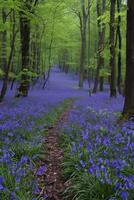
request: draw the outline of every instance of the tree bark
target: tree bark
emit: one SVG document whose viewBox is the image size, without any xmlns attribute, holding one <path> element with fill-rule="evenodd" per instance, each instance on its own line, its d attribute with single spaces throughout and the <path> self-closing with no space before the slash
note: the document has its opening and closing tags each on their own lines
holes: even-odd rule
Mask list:
<svg viewBox="0 0 134 200">
<path fill-rule="evenodd" d="M 20 13 L 20 29 L 21 45 L 21 65 L 22 71 L 28 70 L 29 68 L 29 63 L 30 65 L 29 61 L 30 60 L 29 58 L 30 42 L 30 20 L 22 10 Z M 23 76 L 24 80 L 22 79 L 19 87 L 17 97 L 21 96 L 25 96 L 25 98 L 28 94 L 29 86 L 29 80 L 26 80 L 27 78 Z M 29 2 L 25 2 L 24 5 L 25 8 L 26 6 L 27 11 L 31 12 L 31 6 Z"/>
<path fill-rule="evenodd" d="M 7 72 L 6 73 L 7 69 L 7 44 L 6 46 L 7 40 L 7 32 L 5 29 L 1 34 L 2 44 L 2 48 L 1 61 L 2 67 L 4 71 L 5 74 L 4 75 L 2 88 L 1 90 L 0 101 L 1 103 L 6 92 L 7 86 L 4 84 L 5 80 L 4 82 Z M 4 25 L 6 22 L 6 12 L 4 8 L 2 10 L 2 19 Z"/>
<path fill-rule="evenodd" d="M 91 32 L 90 34 L 91 30 L 91 16 L 90 9 L 91 11 L 90 6 L 91 2 L 90 1 L 92 0 L 89 0 L 88 2 L 89 6 L 88 4 L 89 9 L 88 22 L 88 46 L 87 50 L 88 56 L 87 54 L 88 60 L 88 68 L 90 65 L 90 50 L 91 44 L 90 43 L 90 39 L 91 35 L 90 37 Z"/>
<path fill-rule="evenodd" d="M 105 26 L 101 20 L 100 18 L 103 13 L 104 15 L 105 9 L 105 2 L 104 0 L 102 5 L 101 2 L 102 3 L 101 1 L 97 1 L 97 17 L 99 18 L 98 21 L 98 33 L 99 37 L 98 46 L 98 53 L 97 51 L 98 57 L 97 66 L 95 78 L 94 84 L 93 93 L 96 93 L 98 90 L 99 78 L 100 70 L 103 66 L 104 68 L 104 60 L 103 53 L 104 47 L 105 31 Z M 102 9 L 101 7 L 102 6 Z M 102 83 L 103 85 L 103 82 Z"/>
<path fill-rule="evenodd" d="M 110 11 L 110 62 L 111 74 L 110 89 L 110 97 L 116 97 L 116 68 L 115 53 L 115 4 L 116 0 L 111 0 Z"/>
<path fill-rule="evenodd" d="M 86 30 L 85 30 L 82 35 L 81 38 L 82 36 L 81 41 L 81 49 L 80 64 L 80 68 L 79 83 L 79 87 L 82 88 L 83 87 L 84 75 L 85 60 L 86 50 Z"/>
<path fill-rule="evenodd" d="M 104 90 L 104 77 L 102 75 L 100 78 L 100 88 L 99 88 L 101 92 Z"/>
<path fill-rule="evenodd" d="M 11 46 L 10 54 L 8 59 L 8 63 L 7 61 L 6 46 L 6 31 L 3 32 L 3 43 L 4 41 L 3 46 L 4 44 L 3 48 L 4 54 L 3 60 L 4 68 L 4 73 L 5 71 L 2 87 L 0 97 L 0 101 L 1 103 L 5 95 L 7 90 L 8 78 L 11 66 L 13 56 L 14 52 L 15 39 L 17 32 L 17 30 L 15 33 L 15 12 L 14 10 L 10 13 L 13 14 L 13 20 L 12 31 Z M 4 9 L 3 10 L 2 14 L 3 16 L 3 21 L 5 24 L 6 20 L 6 13 Z"/>
<path fill-rule="evenodd" d="M 80 24 L 81 40 L 81 49 L 80 62 L 79 77 L 79 87 L 81 88 L 83 87 L 84 75 L 85 62 L 86 58 L 86 35 L 87 25 L 87 21 L 89 13 L 89 10 L 90 8 L 88 3 L 87 13 L 86 11 L 85 0 L 81 0 L 81 12 L 82 14 L 79 13 Z"/>
<path fill-rule="evenodd" d="M 119 16 L 118 17 L 118 24 L 117 29 L 118 43 L 118 73 L 117 82 L 118 90 L 119 94 L 122 94 L 121 85 L 122 78 L 122 74 L 120 73 L 122 73 L 121 66 L 122 62 L 121 64 L 121 57 L 122 43 L 122 39 L 120 27 L 121 23 L 120 9 L 121 5 L 121 0 L 117 0 L 117 8 Z"/>
<path fill-rule="evenodd" d="M 125 101 L 124 105 L 123 114 L 127 115 L 129 117 L 134 116 L 134 27 L 133 23 L 134 13 L 134 1 L 132 0 L 128 0 L 128 4 L 127 19 L 127 36 L 126 53 L 126 76 L 125 93 Z"/>
<path fill-rule="evenodd" d="M 23 14 L 25 13 L 21 13 L 20 16 L 20 28 L 21 44 L 21 54 L 22 59 L 21 62 L 22 60 L 21 67 L 22 65 L 22 70 L 26 68 L 27 70 L 29 67 L 29 53 L 30 37 L 30 20 Z"/>
</svg>

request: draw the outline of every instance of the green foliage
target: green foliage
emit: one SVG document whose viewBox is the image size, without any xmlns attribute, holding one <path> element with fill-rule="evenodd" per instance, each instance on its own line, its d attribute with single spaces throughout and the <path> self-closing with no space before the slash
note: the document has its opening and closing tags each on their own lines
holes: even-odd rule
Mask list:
<svg viewBox="0 0 134 200">
<path fill-rule="evenodd" d="M 12 30 L 13 21 L 10 21 L 10 11 L 15 11 L 15 22 L 16 30 L 19 29 L 19 12 L 21 12 L 30 20 L 31 26 L 30 33 L 31 31 L 31 41 L 30 45 L 31 49 L 30 56 L 30 68 L 36 72 L 40 71 L 40 74 L 48 70 L 49 66 L 55 63 L 57 64 L 61 63 L 62 68 L 64 64 L 68 65 L 69 69 L 73 71 L 78 71 L 79 67 L 80 54 L 81 42 L 80 27 L 79 12 L 81 15 L 81 4 L 77 0 L 73 1 L 69 0 L 65 1 L 58 0 L 52 1 L 39 1 L 36 7 L 32 7 L 32 11 L 28 10 L 25 5 L 25 1 L 15 0 L 10 0 L 4 1 L 0 0 L 0 9 L 5 8 L 7 16 L 6 22 L 4 25 L 0 16 L 0 32 L 7 30 L 7 57 L 9 56 L 10 50 L 10 46 Z M 98 38 L 98 28 L 97 21 L 100 20 L 102 25 L 105 24 L 105 31 L 106 35 L 104 44 L 105 48 L 103 49 L 102 54 L 105 60 L 105 67 L 109 72 L 109 25 L 110 17 L 109 13 L 110 5 L 106 3 L 106 10 L 104 14 L 97 18 L 96 5 L 97 1 L 91 0 L 90 19 L 90 49 L 86 56 L 87 57 L 85 66 L 90 66 L 93 72 L 95 71 L 97 64 Z M 119 14 L 116 9 L 116 21 L 115 26 L 117 26 L 118 16 L 121 16 L 122 22 L 121 21 L 122 43 L 122 66 L 123 78 L 125 74 L 124 66 L 125 68 L 125 64 L 126 52 L 125 54 L 126 43 L 125 39 L 126 35 L 125 33 L 126 19 L 126 4 L 122 3 L 121 11 Z M 20 80 L 21 68 L 20 58 L 18 62 L 18 57 L 20 57 L 20 37 L 18 33 L 15 42 L 16 49 L 19 49 L 19 51 L 16 51 L 14 56 L 14 66 L 12 72 L 17 74 L 17 80 Z M 87 26 L 87 45 L 89 35 Z M 86 7 L 88 5 L 88 1 L 86 0 L 85 3 Z M 29 74 L 30 77 L 37 75 L 35 74 Z M 118 48 L 116 54 L 116 56 L 118 52 Z M 33 1 L 31 5 L 33 6 Z"/>
<path fill-rule="evenodd" d="M 18 81 L 22 80 L 23 75 L 24 76 L 28 78 L 30 81 L 32 78 L 36 78 L 38 76 L 36 72 L 28 70 L 29 69 L 24 69 L 16 76 L 15 76 Z"/>
<path fill-rule="evenodd" d="M 12 72 L 9 72 L 9 76 L 8 74 L 9 79 L 16 79 L 16 74 Z"/>
<path fill-rule="evenodd" d="M 105 78 L 106 77 L 110 76 L 110 74 L 107 69 L 101 69 L 100 72 L 100 76 Z"/>
<path fill-rule="evenodd" d="M 21 5 L 19 0 L 5 0 L 7 1 L 0 0 L 0 9 L 4 8 L 7 9 L 17 9 L 18 10 L 20 6 Z"/>
<path fill-rule="evenodd" d="M 107 200 L 109 196 L 112 196 L 113 194 L 113 193 L 112 189 L 108 186 L 100 184 L 100 182 L 93 176 L 86 172 L 83 173 L 79 172 L 79 174 L 75 174 L 75 176 L 74 177 L 70 179 L 70 183 L 71 183 L 70 187 L 66 190 L 67 198 L 68 199 L 73 198 L 71 199 L 78 200 Z"/>
<path fill-rule="evenodd" d="M 0 78 L 4 76 L 4 72 L 0 67 Z"/>
</svg>

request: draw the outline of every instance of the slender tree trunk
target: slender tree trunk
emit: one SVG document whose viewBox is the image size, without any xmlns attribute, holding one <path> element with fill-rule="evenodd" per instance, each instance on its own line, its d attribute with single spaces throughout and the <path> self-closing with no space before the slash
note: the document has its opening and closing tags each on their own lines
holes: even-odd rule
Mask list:
<svg viewBox="0 0 134 200">
<path fill-rule="evenodd" d="M 55 18 L 57 10 L 60 5 L 61 4 L 58 4 L 55 9 L 53 17 L 53 21 L 51 34 L 51 38 L 49 46 L 49 50 L 48 61 L 48 66 L 49 64 L 48 69 L 47 76 L 45 76 L 45 80 L 43 84 L 43 87 L 42 88 L 44 89 L 49 79 L 51 70 L 51 64 L 52 66 L 51 61 L 52 51 L 52 47 L 54 39 L 55 24 Z"/>
<path fill-rule="evenodd" d="M 91 21 L 91 16 L 90 9 L 91 11 L 90 6 L 90 0 L 89 1 L 88 3 L 89 5 L 88 4 L 89 8 L 88 23 L 88 45 L 87 49 L 88 55 L 87 56 L 88 62 L 88 66 L 90 66 L 90 45 L 91 47 L 90 40 L 91 35 L 90 37 L 91 28 L 91 24 L 90 19 Z"/>
<path fill-rule="evenodd" d="M 118 55 L 118 73 L 117 82 L 118 90 L 119 94 L 122 94 L 121 87 L 122 76 L 121 73 L 122 72 L 121 69 L 121 57 L 122 43 L 122 39 L 120 27 L 121 23 L 121 16 L 119 15 L 118 18 L 117 34 L 118 38 L 118 46 L 119 50 Z M 121 0 L 117 0 L 117 5 L 118 15 L 119 13 L 120 14 Z"/>
<path fill-rule="evenodd" d="M 3 98 L 5 95 L 7 89 L 7 85 L 5 85 L 5 79 L 7 74 L 6 70 L 7 72 L 7 47 L 6 42 L 7 44 L 7 31 L 5 30 L 1 33 L 2 45 L 2 50 L 1 59 L 2 63 L 0 64 L 2 64 L 2 68 L 3 68 L 5 74 L 4 75 L 2 87 L 0 97 L 0 102 L 2 102 Z M 3 24 L 7 23 L 6 22 L 6 12 L 4 8 L 2 10 L 2 16 Z"/>
<path fill-rule="evenodd" d="M 31 59 L 30 64 L 31 67 L 35 72 L 36 68 L 36 30 L 34 30 L 34 32 L 31 38 L 31 42 L 30 47 L 31 45 L 30 52 L 30 61 Z"/>
<path fill-rule="evenodd" d="M 90 37 L 91 27 L 91 23 L 90 25 L 91 21 L 90 23 L 91 18 L 90 20 L 91 16 L 90 10 L 91 12 L 90 5 L 91 4 L 90 0 L 88 2 L 89 11 L 88 20 L 88 46 L 87 51 L 88 49 L 87 53 L 88 51 L 87 59 L 88 57 L 88 65 L 87 74 L 87 78 L 89 90 L 91 93 L 90 89 L 91 91 L 91 83 L 90 85 L 91 79 L 90 81 L 91 77 L 90 62 L 90 39 L 91 35 Z"/>
<path fill-rule="evenodd" d="M 123 114 L 127 115 L 129 117 L 134 116 L 134 27 L 133 23 L 134 15 L 134 1 L 132 0 L 128 0 L 128 4 L 127 19 L 127 43 L 126 48 L 127 46 L 126 55 L 126 76 L 125 93 L 125 101 L 124 105 Z"/>
<path fill-rule="evenodd" d="M 83 19 L 84 23 L 83 28 L 81 36 L 81 49 L 80 64 L 80 68 L 79 83 L 79 87 L 82 88 L 83 87 L 84 75 L 85 60 L 86 54 L 86 21 L 84 20 Z"/>
<path fill-rule="evenodd" d="M 20 29 L 21 45 L 21 65 L 22 71 L 26 71 L 24 72 L 25 74 L 27 69 L 28 71 L 29 67 L 29 63 L 30 65 L 29 58 L 30 42 L 30 21 L 26 15 L 24 14 L 26 13 L 20 12 Z M 22 79 L 21 80 L 21 84 L 20 84 L 18 93 L 17 97 L 22 96 L 26 97 L 28 95 L 29 85 L 29 81 L 27 76 L 23 75 Z M 30 6 L 28 2 L 26 3 L 25 4 L 25 5 L 28 11 L 30 12 Z"/>
<path fill-rule="evenodd" d="M 104 44 L 105 30 L 105 26 L 101 20 L 100 18 L 103 13 L 104 15 L 105 10 L 105 1 L 103 1 L 103 3 L 104 5 L 102 5 L 100 0 L 98 1 L 97 2 L 97 17 L 99 18 L 98 21 L 98 33 L 99 37 L 98 46 L 98 59 L 96 72 L 94 84 L 93 93 L 96 93 L 98 90 L 99 78 L 100 70 L 103 66 L 104 68 L 104 59 L 103 54 Z M 101 9 L 101 6 L 103 6 L 103 9 Z"/>
<path fill-rule="evenodd" d="M 116 68 L 115 53 L 115 4 L 116 0 L 111 0 L 110 11 L 110 62 L 111 74 L 110 89 L 110 96 L 112 97 L 116 97 Z"/>
<path fill-rule="evenodd" d="M 100 76 L 100 86 L 99 90 L 102 92 L 104 89 L 104 77 L 102 76 Z M 105 25 L 103 22 L 102 27 L 103 25 L 102 33 L 103 37 L 102 35 L 103 39 L 103 41 L 101 42 L 103 42 L 102 46 L 103 44 L 103 49 L 104 49 L 105 35 Z M 102 0 L 102 5 L 103 15 L 105 13 L 106 7 L 106 0 Z M 104 67 L 105 61 L 103 55 L 102 56 L 102 67 Z"/>
<path fill-rule="evenodd" d="M 24 13 L 21 13 L 20 16 L 20 28 L 21 44 L 21 54 L 22 60 L 21 67 L 22 65 L 22 70 L 26 68 L 27 70 L 29 67 L 29 54 L 30 38 L 30 21 L 25 15 L 24 17 Z"/>
<path fill-rule="evenodd" d="M 101 24 L 101 18 L 100 20 L 101 13 L 101 9 L 100 0 L 98 0 L 97 3 L 97 18 L 100 18 L 97 20 L 98 26 L 98 34 L 99 38 L 98 43 L 97 60 L 97 66 L 95 76 L 94 84 L 93 93 L 96 93 L 98 89 L 99 77 L 99 73 L 101 65 L 101 54 L 102 48 L 101 50 L 102 46 L 102 41 L 101 43 L 102 39 Z"/>
<path fill-rule="evenodd" d="M 102 92 L 104 89 L 104 77 L 102 75 L 100 78 L 100 91 Z"/>
<path fill-rule="evenodd" d="M 8 61 L 7 63 L 6 56 L 7 56 L 6 53 L 6 46 L 5 46 L 7 44 L 4 44 L 6 42 L 6 37 L 6 33 L 4 30 L 3 37 L 4 39 L 4 43 L 3 43 L 4 45 L 3 48 L 5 49 L 3 49 L 5 53 L 4 52 L 5 56 L 3 57 L 4 61 L 3 59 L 4 69 L 5 69 L 4 72 L 5 72 L 4 76 L 3 83 L 0 96 L 0 102 L 2 101 L 6 93 L 7 89 L 8 82 L 8 78 L 11 66 L 13 56 L 14 52 L 15 39 L 17 32 L 17 30 L 15 33 L 15 11 L 13 10 L 11 14 L 13 14 L 13 18 L 12 33 L 11 44 L 11 48 Z M 6 20 L 6 14 L 4 10 L 3 11 L 3 19 Z"/>
<path fill-rule="evenodd" d="M 79 76 L 79 87 L 82 88 L 83 86 L 84 76 L 84 72 L 86 57 L 86 35 L 87 25 L 87 21 L 89 13 L 89 10 L 90 8 L 88 3 L 88 8 L 86 12 L 85 0 L 81 0 L 81 10 L 82 14 L 81 15 L 79 14 L 80 23 L 81 39 L 81 50 L 80 61 Z"/>
</svg>

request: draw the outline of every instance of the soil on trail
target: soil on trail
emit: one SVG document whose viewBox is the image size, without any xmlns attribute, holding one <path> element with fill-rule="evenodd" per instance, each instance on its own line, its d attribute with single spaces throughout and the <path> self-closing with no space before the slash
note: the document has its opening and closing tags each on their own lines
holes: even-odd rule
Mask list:
<svg viewBox="0 0 134 200">
<path fill-rule="evenodd" d="M 43 194 L 44 193 L 49 197 L 46 199 L 51 200 L 64 200 L 63 193 L 67 186 L 67 184 L 62 174 L 62 169 L 61 165 L 64 154 L 63 150 L 59 147 L 59 133 L 64 123 L 67 119 L 70 112 L 70 109 L 69 109 L 65 111 L 64 111 L 60 118 L 53 128 L 49 131 L 49 134 L 45 141 L 45 144 L 47 148 L 47 150 L 45 154 L 45 162 L 47 166 L 47 169 L 45 173 L 44 172 L 45 182 Z"/>
</svg>

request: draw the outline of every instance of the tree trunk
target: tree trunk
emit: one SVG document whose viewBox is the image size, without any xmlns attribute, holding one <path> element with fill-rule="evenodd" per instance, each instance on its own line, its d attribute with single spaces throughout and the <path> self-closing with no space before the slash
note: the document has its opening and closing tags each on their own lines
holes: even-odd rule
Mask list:
<svg viewBox="0 0 134 200">
<path fill-rule="evenodd" d="M 86 12 L 85 4 L 85 0 L 82 0 L 81 3 L 81 10 L 82 14 L 80 16 L 79 14 L 80 23 L 81 39 L 81 49 L 80 62 L 79 77 L 79 87 L 82 88 L 83 86 L 84 77 L 84 73 L 86 54 L 86 37 L 87 21 L 89 13 L 89 4 L 88 7 L 88 11 Z"/>
<path fill-rule="evenodd" d="M 115 54 L 115 4 L 116 0 L 111 0 L 110 11 L 110 62 L 111 74 L 110 89 L 110 96 L 112 97 L 116 97 L 116 69 Z"/>
<path fill-rule="evenodd" d="M 99 90 L 102 92 L 104 89 L 104 77 L 102 76 L 100 76 L 100 86 Z M 103 15 L 105 13 L 106 7 L 106 0 L 102 0 L 102 5 L 103 9 L 102 7 L 103 11 Z M 102 32 L 103 36 L 103 49 L 104 49 L 105 35 L 105 25 L 103 22 L 103 32 L 102 30 L 103 34 Z M 105 61 L 103 56 L 102 60 L 103 58 L 102 63 L 102 67 L 104 67 Z"/>
<path fill-rule="evenodd" d="M 21 44 L 21 50 L 22 60 L 21 67 L 22 65 L 22 70 L 26 68 L 27 70 L 29 67 L 29 53 L 30 37 L 30 20 L 25 16 L 24 15 L 22 12 L 20 15 L 20 28 Z"/>
<path fill-rule="evenodd" d="M 28 71 L 29 67 L 29 51 L 30 47 L 29 49 L 30 43 L 30 21 L 26 15 L 24 14 L 26 13 L 21 12 L 20 15 L 20 29 L 21 45 L 21 65 L 22 71 L 25 71 L 26 73 L 26 68 Z M 26 80 L 27 78 L 23 76 L 24 77 L 24 81 L 22 78 L 21 83 L 22 84 L 20 84 L 18 93 L 17 97 L 21 96 L 25 96 L 25 98 L 28 94 L 29 86 L 29 80 Z M 25 5 L 28 11 L 30 12 L 30 8 L 28 3 L 25 3 Z"/>
<path fill-rule="evenodd" d="M 127 42 L 126 49 L 126 76 L 125 93 L 125 101 L 124 105 L 123 114 L 127 115 L 129 117 L 134 116 L 134 27 L 133 23 L 134 13 L 134 1 L 132 0 L 128 0 L 128 4 L 127 19 Z"/>
<path fill-rule="evenodd" d="M 86 48 L 86 30 L 85 30 L 82 35 L 81 44 L 81 51 L 80 64 L 80 68 L 79 83 L 79 87 L 82 88 L 83 87 L 84 75 L 84 70 L 85 62 Z"/>
<path fill-rule="evenodd" d="M 11 45 L 10 56 L 9 54 L 8 63 L 6 57 L 7 56 L 6 51 L 6 31 L 3 32 L 3 43 L 4 41 L 3 46 L 4 44 L 3 49 L 4 54 L 5 54 L 3 58 L 4 70 L 5 74 L 4 75 L 3 83 L 0 96 L 0 101 L 1 103 L 5 95 L 7 90 L 8 78 L 11 66 L 13 56 L 14 52 L 15 39 L 17 32 L 17 30 L 15 33 L 15 12 L 14 10 L 10 13 L 13 14 L 13 21 L 12 30 Z M 3 17 L 3 23 L 6 19 L 6 11 L 5 13 L 4 8 L 2 13 Z"/>
<path fill-rule="evenodd" d="M 119 49 L 118 56 L 118 73 L 117 82 L 118 90 L 119 94 L 122 94 L 121 85 L 122 78 L 121 71 L 121 56 L 122 44 L 122 40 L 120 27 L 121 23 L 121 16 L 119 15 L 118 18 L 117 34 L 118 38 L 118 49 L 119 47 L 118 51 Z M 117 5 L 118 15 L 119 13 L 120 14 L 121 0 L 117 0 Z"/>
<path fill-rule="evenodd" d="M 91 34 L 90 36 L 91 32 L 90 34 L 91 30 L 91 9 L 90 8 L 91 0 L 89 0 L 88 3 L 89 10 L 88 21 L 88 32 L 87 30 L 88 36 L 88 40 L 87 55 L 88 63 L 87 76 L 87 80 L 90 93 L 91 91 L 91 82 L 90 84 L 91 80 L 90 81 L 91 77 L 90 62 L 90 49 L 91 45 L 90 40 Z"/>
<path fill-rule="evenodd" d="M 88 68 L 90 65 L 90 46 L 91 46 L 90 42 L 90 38 L 91 26 L 91 16 L 90 9 L 91 11 L 90 7 L 90 3 L 91 5 L 90 0 L 88 2 L 89 9 L 88 22 L 88 45 L 87 50 L 88 56 L 87 54 L 88 64 Z"/>
<path fill-rule="evenodd" d="M 5 73 L 4 76 L 3 83 L 1 91 L 0 100 L 1 103 L 3 99 L 3 98 L 5 95 L 7 87 L 7 85 L 5 85 L 5 77 L 7 73 L 6 74 L 7 69 L 6 71 L 7 67 L 7 45 L 6 47 L 7 39 L 7 31 L 5 30 L 1 33 L 2 39 L 1 37 L 2 41 L 2 52 L 1 57 L 2 67 Z M 3 24 L 7 23 L 6 22 L 6 12 L 4 8 L 2 10 L 2 16 Z"/>
<path fill-rule="evenodd" d="M 103 1 L 103 3 L 102 7 L 103 7 L 101 10 L 101 2 L 99 1 L 97 1 L 97 17 L 99 18 L 98 21 L 98 33 L 99 37 L 98 46 L 98 59 L 96 72 L 94 84 L 93 93 L 96 93 L 98 90 L 99 78 L 100 70 L 103 66 L 104 68 L 104 62 L 103 51 L 104 47 L 105 31 L 105 26 L 101 20 L 100 18 L 103 13 L 104 15 L 105 9 L 105 1 Z"/>
<path fill-rule="evenodd" d="M 100 91 L 102 92 L 104 89 L 104 77 L 102 75 L 100 78 Z"/>
<path fill-rule="evenodd" d="M 51 70 L 52 62 L 51 64 L 52 51 L 52 47 L 54 39 L 55 24 L 55 18 L 57 10 L 60 4 L 58 4 L 55 9 L 53 17 L 53 21 L 51 33 L 51 37 L 49 47 L 48 62 L 48 66 L 49 64 L 48 69 L 47 75 L 43 84 L 43 89 L 44 89 L 49 79 Z"/>
</svg>

